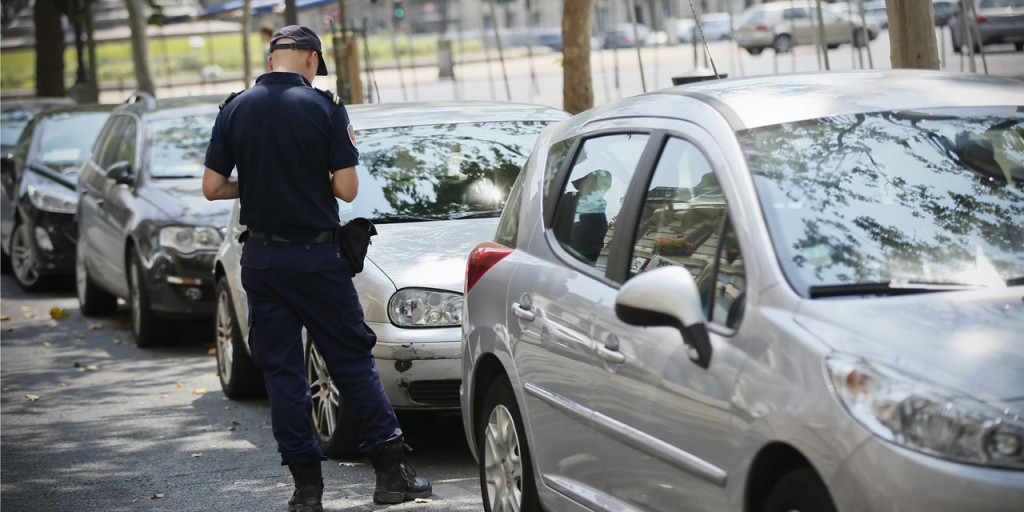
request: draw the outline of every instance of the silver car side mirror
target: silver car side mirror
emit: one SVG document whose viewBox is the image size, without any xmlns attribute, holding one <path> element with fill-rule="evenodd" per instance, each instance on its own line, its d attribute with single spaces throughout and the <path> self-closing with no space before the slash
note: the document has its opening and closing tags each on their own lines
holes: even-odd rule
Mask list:
<svg viewBox="0 0 1024 512">
<path fill-rule="evenodd" d="M 675 327 L 680 331 L 687 346 L 691 360 L 703 368 L 708 368 L 711 356 L 711 348 L 698 288 L 690 272 L 682 266 L 668 266 L 642 273 L 629 279 L 621 288 L 617 296 L 615 307 L 617 317 L 625 323 L 641 326 L 666 326 Z"/>
</svg>

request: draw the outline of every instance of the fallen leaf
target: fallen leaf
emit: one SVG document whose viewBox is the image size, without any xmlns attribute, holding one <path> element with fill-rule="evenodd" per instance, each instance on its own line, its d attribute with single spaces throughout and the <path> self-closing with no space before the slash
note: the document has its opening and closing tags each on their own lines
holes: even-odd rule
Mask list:
<svg viewBox="0 0 1024 512">
<path fill-rule="evenodd" d="M 59 387 L 67 387 L 68 385 L 67 383 L 61 382 L 60 384 L 59 382 Z"/>
<path fill-rule="evenodd" d="M 432 501 L 433 500 L 422 498 L 418 498 L 416 499 L 415 499 L 414 503 L 431 503 Z"/>
<path fill-rule="evenodd" d="M 216 355 L 216 348 L 212 348 L 208 350 L 207 354 L 210 355 Z"/>
<path fill-rule="evenodd" d="M 75 362 L 72 367 L 79 368 L 82 366 L 82 363 L 78 362 Z"/>
<path fill-rule="evenodd" d="M 182 386 L 182 384 L 180 383 L 176 383 L 176 387 L 179 388 L 183 387 Z"/>
<path fill-rule="evenodd" d="M 32 312 L 26 312 L 22 315 L 27 319 L 32 318 L 36 316 L 36 313 Z"/>
<path fill-rule="evenodd" d="M 3 315 L 1 316 L 0 317 L 0 321 L 6 321 L 10 320 L 10 317 L 7 315 Z"/>
<path fill-rule="evenodd" d="M 192 391 L 193 396 L 194 395 L 201 395 L 206 393 L 208 391 L 204 388 L 198 388 Z"/>
<path fill-rule="evenodd" d="M 278 482 L 276 485 L 276 487 L 287 487 L 291 484 Z"/>
<path fill-rule="evenodd" d="M 192 452 L 191 457 L 195 458 L 202 457 L 202 454 L 200 453 L 193 453 Z"/>
<path fill-rule="evenodd" d="M 84 339 L 86 336 L 86 334 L 84 333 L 75 333 L 74 336 L 77 339 Z"/>
<path fill-rule="evenodd" d="M 9 328 L 4 331 L 4 332 L 11 333 L 15 331 L 15 329 L 13 328 Z"/>
<path fill-rule="evenodd" d="M 27 393 L 24 397 L 30 401 L 36 401 L 40 399 L 40 397 L 36 395 L 28 394 Z"/>
<path fill-rule="evenodd" d="M 118 320 L 116 327 L 119 329 L 126 330 L 130 330 L 132 325 L 128 322 L 122 319 L 123 320 Z"/>
<path fill-rule="evenodd" d="M 365 464 L 361 463 L 345 462 L 340 462 L 339 465 L 349 467 L 355 467 L 362 466 Z"/>
<path fill-rule="evenodd" d="M 51 343 L 47 342 L 43 342 L 42 346 L 47 348 L 51 346 Z"/>
<path fill-rule="evenodd" d="M 88 329 L 91 330 L 98 330 L 103 329 L 103 325 L 99 323 L 93 323 L 89 325 Z"/>
<path fill-rule="evenodd" d="M 169 396 L 165 394 L 164 395 L 160 395 L 161 400 L 162 399 L 165 399 Z"/>
<path fill-rule="evenodd" d="M 100 365 L 87 365 L 83 366 L 78 363 L 76 363 L 76 364 L 79 369 L 79 371 L 96 371 L 102 368 L 102 366 Z"/>
<path fill-rule="evenodd" d="M 157 494 L 153 494 L 151 497 L 151 499 L 159 499 L 164 498 L 165 495 L 163 493 L 159 493 Z"/>
<path fill-rule="evenodd" d="M 113 341 L 114 344 L 120 344 L 124 342 L 120 339 L 115 338 Z"/>
<path fill-rule="evenodd" d="M 50 311 L 51 318 L 57 320 L 69 317 L 69 313 L 65 310 L 61 308 L 57 307 L 53 307 Z"/>
<path fill-rule="evenodd" d="M 230 431 L 234 431 L 236 430 L 235 427 L 231 426 L 233 427 L 228 427 L 227 430 Z"/>
<path fill-rule="evenodd" d="M 238 426 L 236 425 L 241 425 L 241 422 L 236 420 L 232 420 L 231 424 Z"/>
</svg>

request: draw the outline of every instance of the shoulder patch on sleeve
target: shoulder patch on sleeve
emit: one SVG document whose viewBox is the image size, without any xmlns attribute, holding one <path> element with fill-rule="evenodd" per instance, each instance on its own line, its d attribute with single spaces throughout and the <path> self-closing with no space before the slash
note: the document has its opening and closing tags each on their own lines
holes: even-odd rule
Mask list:
<svg viewBox="0 0 1024 512">
<path fill-rule="evenodd" d="M 336 105 L 341 105 L 342 103 L 341 97 L 331 91 L 317 88 L 313 88 L 318 92 L 329 100 Z"/>
<path fill-rule="evenodd" d="M 241 93 L 241 91 L 237 91 L 239 92 L 233 92 L 225 99 L 220 103 L 219 108 L 221 109 Z"/>
<path fill-rule="evenodd" d="M 355 130 L 352 124 L 351 123 L 347 125 L 347 130 L 349 137 L 350 141 L 353 146 L 353 147 L 357 147 L 357 141 L 356 137 Z"/>
</svg>

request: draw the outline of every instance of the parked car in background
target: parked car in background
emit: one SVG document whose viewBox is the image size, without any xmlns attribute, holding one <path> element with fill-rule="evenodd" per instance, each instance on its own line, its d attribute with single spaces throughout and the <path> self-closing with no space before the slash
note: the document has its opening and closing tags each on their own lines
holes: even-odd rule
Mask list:
<svg viewBox="0 0 1024 512">
<path fill-rule="evenodd" d="M 864 2 L 864 14 L 867 19 L 872 20 L 876 23 L 883 29 L 887 29 L 889 24 L 888 19 L 886 5 L 885 1 L 880 1 L 876 2 Z"/>
<path fill-rule="evenodd" d="M 1019 80 L 906 69 L 775 75 L 711 81 L 665 89 L 597 107 L 546 130 L 512 191 L 493 240 L 477 245 L 468 258 L 462 328 L 462 416 L 467 439 L 478 462 L 485 510 L 714 511 L 956 510 L 1019 511 L 1024 499 L 1024 349 L 1024 88 Z"/>
<path fill-rule="evenodd" d="M 731 39 L 732 31 L 730 17 L 729 13 L 706 13 L 701 18 L 702 24 L 701 28 L 704 37 L 708 42 Z M 693 43 L 695 34 L 697 34 L 697 29 L 695 19 L 691 18 L 687 18 L 676 21 L 676 33 L 677 37 L 681 43 Z M 697 37 L 699 41 L 699 34 Z"/>
<path fill-rule="evenodd" d="M 738 18 L 733 33 L 733 37 L 737 44 L 753 55 L 757 55 L 767 48 L 773 48 L 778 54 L 790 51 L 794 45 L 815 44 L 819 36 L 817 8 L 802 2 L 787 2 L 783 1 L 756 5 L 748 8 Z M 826 44 L 828 48 L 836 48 L 842 44 L 849 43 L 860 48 L 878 36 L 878 29 L 876 24 L 863 25 L 859 18 L 842 16 L 827 8 L 823 8 L 821 13 L 825 28 Z"/>
<path fill-rule="evenodd" d="M 25 290 L 34 291 L 47 287 L 53 278 L 72 275 L 74 270 L 74 251 L 77 232 L 74 215 L 77 202 L 75 189 L 82 164 L 89 155 L 100 130 L 110 115 L 113 105 L 80 105 L 46 110 L 38 114 L 28 123 L 14 148 L 0 159 L 0 181 L 3 199 L 0 203 L 0 239 L 4 259 L 8 260 L 18 284 Z"/>
<path fill-rule="evenodd" d="M 605 35 L 603 48 L 607 49 L 612 48 L 627 48 L 653 46 L 649 40 L 651 38 L 652 32 L 650 28 L 643 24 L 637 24 L 634 32 L 634 25 L 630 23 L 623 23 L 617 25 Z"/>
<path fill-rule="evenodd" d="M 933 14 L 935 26 L 944 26 L 948 24 L 952 18 L 961 2 L 954 0 L 933 0 Z"/>
<path fill-rule="evenodd" d="M 231 204 L 206 201 L 201 191 L 204 158 L 211 130 L 223 96 L 203 96 L 155 100 L 146 93 L 136 93 L 129 101 L 115 109 L 102 130 L 92 154 L 83 167 L 78 184 L 78 231 L 75 256 L 76 289 L 82 312 L 87 316 L 113 313 L 118 298 L 127 299 L 131 312 L 132 333 L 138 346 L 151 346 L 170 340 L 177 332 L 174 319 L 213 318 L 216 303 L 212 273 L 214 258 L 222 240 Z"/>
<path fill-rule="evenodd" d="M 354 105 L 347 107 L 356 129 L 360 159 L 357 171 L 360 177 L 359 195 L 352 203 L 338 202 L 343 223 L 360 216 L 373 220 L 379 233 L 372 238 L 363 271 L 353 279 L 364 309 L 365 321 L 378 337 L 373 351 L 385 391 L 396 409 L 457 410 L 461 371 L 459 362 L 462 291 L 466 256 L 474 245 L 493 236 L 502 206 L 540 131 L 549 124 L 570 117 L 566 112 L 548 107 L 512 103 L 463 101 Z M 248 349 L 248 306 L 240 278 L 241 234 L 246 228 L 238 223 L 238 208 L 236 200 L 225 240 L 218 253 L 214 276 L 217 282 L 216 344 L 219 375 L 225 396 L 239 398 L 264 392 L 260 372 L 253 366 Z M 314 344 L 306 342 L 306 371 L 313 393 L 313 424 L 323 451 L 332 458 L 357 454 L 358 432 Z"/>
<path fill-rule="evenodd" d="M 41 98 L 4 99 L 0 108 L 0 153 L 5 154 L 12 151 L 25 127 L 35 114 L 51 108 L 74 105 L 75 103 L 72 99 L 65 97 L 58 98 L 52 97 L 39 97 Z"/>
<path fill-rule="evenodd" d="M 968 39 L 967 30 L 971 31 L 970 39 L 974 41 L 974 52 L 980 52 L 980 45 L 1013 44 L 1016 51 L 1024 51 L 1024 0 L 976 0 L 975 7 L 977 24 L 965 22 L 971 18 L 962 14 L 959 8 L 950 20 L 953 51 L 959 53 L 965 50 Z"/>
</svg>

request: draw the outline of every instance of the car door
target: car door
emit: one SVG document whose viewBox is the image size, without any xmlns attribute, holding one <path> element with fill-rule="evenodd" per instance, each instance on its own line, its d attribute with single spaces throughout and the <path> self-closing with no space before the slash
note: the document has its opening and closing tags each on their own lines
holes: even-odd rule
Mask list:
<svg viewBox="0 0 1024 512">
<path fill-rule="evenodd" d="M 134 184 L 138 178 L 138 119 L 125 115 L 118 120 L 96 161 L 96 166 L 84 174 L 80 182 L 83 192 L 80 202 L 80 229 L 86 248 L 86 256 L 90 269 L 91 277 L 118 295 L 127 296 L 127 280 L 125 264 L 125 247 L 128 227 L 131 222 L 134 198 Z M 119 183 L 106 174 L 115 163 L 128 162 L 131 168 L 132 183 Z"/>
<path fill-rule="evenodd" d="M 598 456 L 599 442 L 592 430 L 590 403 L 594 379 L 603 377 L 596 371 L 604 365 L 591 330 L 597 316 L 613 302 L 616 289 L 604 275 L 608 260 L 609 226 L 614 226 L 627 187 L 650 135 L 618 129 L 590 134 L 573 146 L 576 150 L 566 154 L 566 143 L 551 152 L 570 155 L 560 174 L 563 186 L 551 185 L 549 196 L 555 212 L 542 236 L 531 239 L 527 251 L 518 251 L 513 257 L 521 258 L 509 278 L 507 303 L 511 305 L 509 328 L 515 366 L 523 385 L 533 453 L 545 485 L 596 511 L 602 509 L 603 463 Z M 585 234 L 584 225 L 595 231 Z"/>
<path fill-rule="evenodd" d="M 694 363 L 678 329 L 665 327 L 642 328 L 628 325 L 617 319 L 613 303 L 602 303 L 594 314 L 593 337 L 604 353 L 591 387 L 595 429 L 599 433 L 600 459 L 607 461 L 604 488 L 611 498 L 629 508 L 657 511 L 677 511 L 683 503 L 687 510 L 722 511 L 732 507 L 726 496 L 727 468 L 735 466 L 738 455 L 729 447 L 741 437 L 733 432 L 730 407 L 735 378 L 745 358 L 727 342 L 732 328 L 711 329 L 712 358 L 708 369 Z M 703 131 L 689 124 L 654 133 L 652 143 L 657 149 L 657 162 L 639 172 L 628 202 L 633 209 L 616 234 L 615 249 L 627 253 L 625 278 L 666 265 L 682 266 L 690 270 L 699 287 L 706 318 L 735 326 L 742 311 L 745 278 L 738 245 L 729 226 L 727 204 L 715 173 L 724 163 Z"/>
<path fill-rule="evenodd" d="M 782 19 L 783 17 L 782 27 L 777 30 L 781 32 L 789 31 L 793 36 L 793 44 L 809 44 L 816 40 L 816 36 L 814 28 L 808 15 L 808 10 L 802 7 L 784 9 Z"/>
<path fill-rule="evenodd" d="M 850 22 L 827 9 L 822 9 L 821 12 L 828 44 L 847 43 L 851 41 L 853 30 Z M 814 13 L 817 13 L 817 9 L 815 9 Z"/>
</svg>

